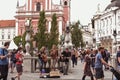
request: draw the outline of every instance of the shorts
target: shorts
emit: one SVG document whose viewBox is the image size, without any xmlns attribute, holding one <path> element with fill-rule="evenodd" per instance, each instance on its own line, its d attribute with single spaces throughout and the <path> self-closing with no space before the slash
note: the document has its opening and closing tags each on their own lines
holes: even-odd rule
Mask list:
<svg viewBox="0 0 120 80">
<path fill-rule="evenodd" d="M 10 63 L 10 67 L 15 67 L 16 64 L 12 61 Z"/>
<path fill-rule="evenodd" d="M 18 73 L 23 72 L 23 68 L 22 64 L 16 64 L 16 69 Z"/>
<path fill-rule="evenodd" d="M 98 79 L 104 78 L 104 76 L 103 69 L 101 68 L 95 68 L 95 78 Z"/>
</svg>

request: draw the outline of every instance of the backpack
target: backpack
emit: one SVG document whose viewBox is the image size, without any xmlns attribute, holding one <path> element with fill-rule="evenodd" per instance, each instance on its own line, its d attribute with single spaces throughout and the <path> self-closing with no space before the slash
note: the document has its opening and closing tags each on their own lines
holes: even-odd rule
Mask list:
<svg viewBox="0 0 120 80">
<path fill-rule="evenodd" d="M 13 63 L 16 63 L 17 61 L 16 57 L 14 58 L 13 59 Z"/>
<path fill-rule="evenodd" d="M 14 57 L 12 59 L 13 63 L 16 63 L 17 62 L 16 55 L 14 55 Z"/>
</svg>

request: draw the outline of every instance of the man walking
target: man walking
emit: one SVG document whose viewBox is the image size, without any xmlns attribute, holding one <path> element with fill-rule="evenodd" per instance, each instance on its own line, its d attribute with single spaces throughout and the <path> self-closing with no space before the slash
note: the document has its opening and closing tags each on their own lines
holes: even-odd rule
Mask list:
<svg viewBox="0 0 120 80">
<path fill-rule="evenodd" d="M 71 53 L 67 47 L 66 50 L 62 52 L 64 63 L 63 69 L 63 73 L 64 75 L 68 75 L 69 64 L 69 60 L 71 57 Z"/>
<path fill-rule="evenodd" d="M 104 80 L 104 75 L 103 68 L 103 64 L 109 66 L 111 66 L 106 62 L 105 62 L 102 56 L 102 55 L 104 52 L 104 47 L 99 47 L 98 50 L 98 52 L 95 59 L 95 76 L 96 80 L 100 79 L 103 80 Z"/>
<path fill-rule="evenodd" d="M 5 48 L 0 48 L 0 80 L 2 79 L 3 80 L 7 80 L 8 72 L 8 64 L 9 66 L 8 60 L 8 56 L 12 55 L 8 53 L 7 49 L 9 46 L 9 42 L 5 42 L 4 47 Z"/>
</svg>

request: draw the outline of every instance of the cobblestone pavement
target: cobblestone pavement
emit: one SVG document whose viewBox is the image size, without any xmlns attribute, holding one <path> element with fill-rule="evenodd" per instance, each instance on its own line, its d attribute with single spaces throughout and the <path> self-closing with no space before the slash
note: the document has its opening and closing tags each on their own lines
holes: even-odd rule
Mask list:
<svg viewBox="0 0 120 80">
<path fill-rule="evenodd" d="M 49 78 L 39 78 L 39 73 L 38 72 L 34 73 L 32 73 L 29 71 L 24 71 L 22 77 L 21 75 L 21 80 L 81 80 L 81 78 L 83 74 L 83 69 L 82 71 L 83 68 L 82 67 L 83 65 L 84 64 L 79 61 L 78 62 L 78 65 L 73 68 L 71 66 L 71 70 L 70 70 L 68 75 L 65 75 L 61 74 L 61 77 L 56 79 L 57 78 L 51 78 L 53 79 Z M 105 75 L 105 80 L 112 80 L 112 73 L 109 71 L 104 71 Z M 8 80 L 12 80 L 10 78 L 17 73 L 15 71 L 13 74 L 9 73 L 8 78 Z M 88 77 L 86 77 L 86 80 L 90 80 L 90 78 Z"/>
</svg>

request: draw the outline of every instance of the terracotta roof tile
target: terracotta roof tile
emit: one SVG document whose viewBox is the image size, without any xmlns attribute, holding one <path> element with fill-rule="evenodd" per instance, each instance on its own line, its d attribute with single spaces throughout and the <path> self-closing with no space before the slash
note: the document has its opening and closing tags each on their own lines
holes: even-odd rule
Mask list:
<svg viewBox="0 0 120 80">
<path fill-rule="evenodd" d="M 15 20 L 0 20 L 0 27 L 15 27 Z"/>
</svg>

